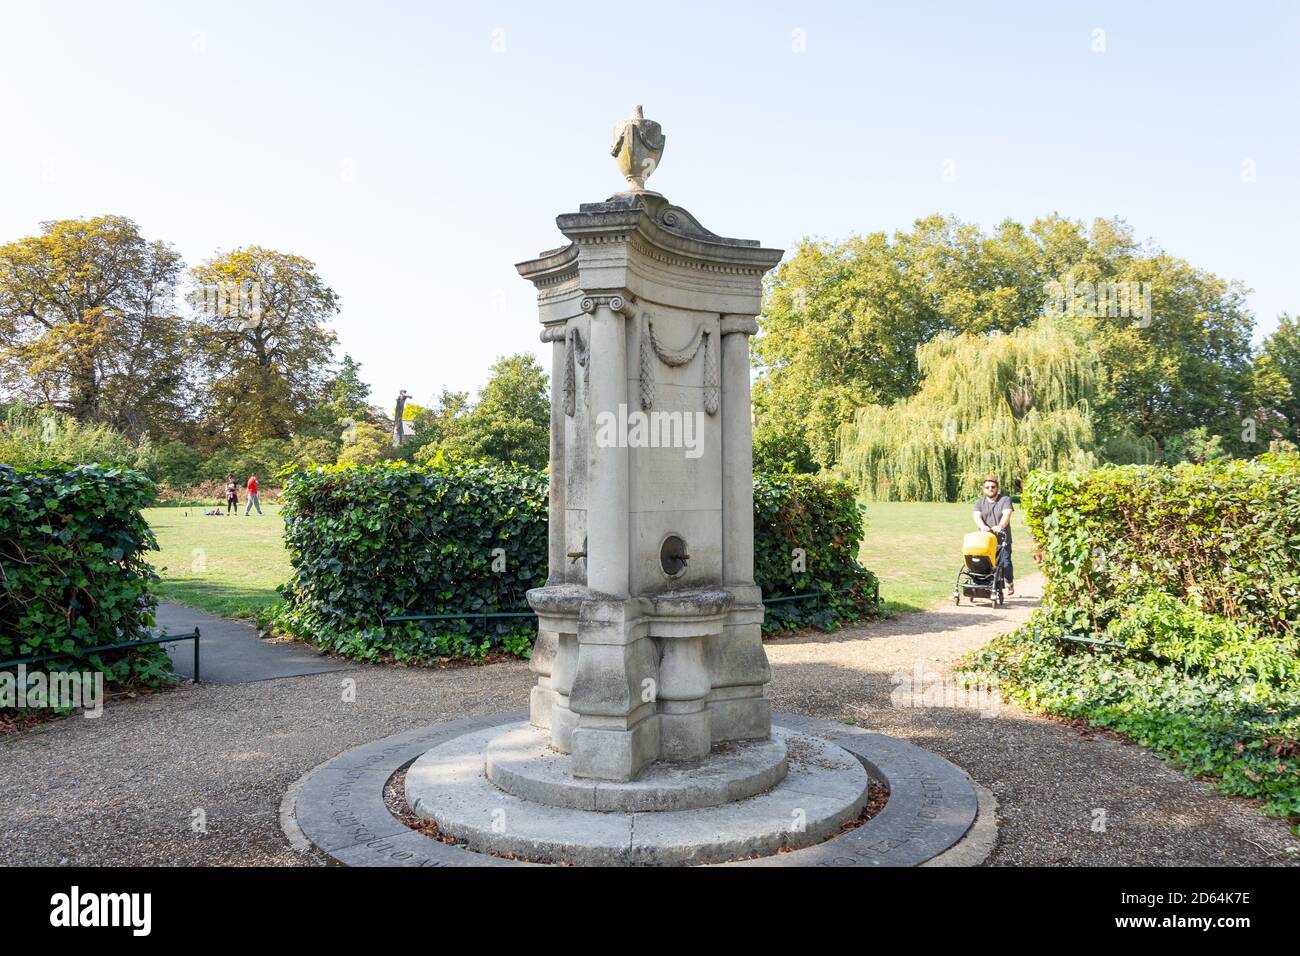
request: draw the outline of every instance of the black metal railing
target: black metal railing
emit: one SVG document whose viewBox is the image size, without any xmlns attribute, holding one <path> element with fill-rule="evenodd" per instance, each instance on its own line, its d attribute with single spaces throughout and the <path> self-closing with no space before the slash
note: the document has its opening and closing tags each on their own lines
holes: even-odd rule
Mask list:
<svg viewBox="0 0 1300 956">
<path fill-rule="evenodd" d="M 412 615 L 396 615 L 384 618 L 384 622 L 438 620 L 458 620 L 503 618 L 536 617 L 535 611 L 525 611 L 487 612 L 477 611 L 473 612 Z M 764 605 L 794 601 L 824 598 L 829 595 L 846 593 L 855 590 L 855 586 L 831 591 L 820 591 L 803 594 L 771 596 L 761 599 Z M 878 585 L 873 598 L 873 603 L 879 604 Z"/>
<path fill-rule="evenodd" d="M 166 634 L 155 637 L 88 648 L 75 652 L 61 652 L 53 654 L 39 655 L 0 662 L 0 671 L 26 664 L 41 663 L 64 658 L 77 657 L 110 651 L 189 640 L 193 640 L 193 655 L 194 683 L 200 683 L 200 631 L 196 625 L 192 633 L 175 635 Z"/>
</svg>

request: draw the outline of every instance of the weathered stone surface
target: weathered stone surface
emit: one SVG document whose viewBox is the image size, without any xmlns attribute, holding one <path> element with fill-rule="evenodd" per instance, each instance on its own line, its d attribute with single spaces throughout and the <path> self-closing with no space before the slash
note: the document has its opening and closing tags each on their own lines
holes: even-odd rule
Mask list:
<svg viewBox="0 0 1300 956">
<path fill-rule="evenodd" d="M 549 570 L 546 587 L 528 593 L 538 618 L 543 663 L 532 699 L 534 726 L 551 729 L 556 750 L 573 753 L 575 774 L 628 781 L 656 759 L 699 759 L 714 742 L 769 736 L 771 715 L 763 693 L 770 676 L 758 631 L 764 610 L 753 578 L 752 455 L 749 336 L 755 333 L 764 274 L 781 260 L 781 251 L 713 233 L 685 210 L 643 186 L 663 144 L 662 129 L 637 115 L 619 127 L 614 153 L 632 189 L 556 218 L 569 243 L 516 267 L 536 287 L 543 342 L 552 343 Z M 731 636 L 722 649 L 704 646 L 727 629 Z M 570 693 L 558 677 L 567 665 L 574 672 Z M 618 654 L 606 645 L 646 648 Z M 560 635 L 552 665 L 550 634 Z M 738 689 L 736 694 L 712 697 L 717 688 Z"/>
<path fill-rule="evenodd" d="M 304 835 L 321 850 L 350 865 L 378 865 L 370 858 L 381 851 L 377 842 L 413 833 L 390 814 L 383 802 L 383 786 L 396 769 L 431 748 L 467 732 L 508 719 L 522 719 L 523 713 L 517 713 L 436 723 L 399 734 L 347 751 L 313 771 L 300 783 L 293 814 Z"/>
<path fill-rule="evenodd" d="M 485 772 L 489 780 L 505 792 L 529 801 L 568 808 L 599 811 L 654 812 L 702 808 L 741 800 L 772 789 L 787 773 L 785 735 L 776 732 L 769 739 L 723 744 L 707 758 L 681 762 L 659 761 L 647 768 L 634 782 L 617 782 L 575 778 L 570 771 L 571 759 L 548 748 L 545 735 L 528 725 L 508 727 L 490 741 L 485 752 Z"/>
<path fill-rule="evenodd" d="M 513 749 L 511 736 L 489 729 L 470 732 L 430 750 L 409 767 L 406 779 L 407 801 L 416 814 L 436 820 L 440 830 L 476 851 L 544 858 L 580 865 L 654 865 L 710 863 L 784 848 L 805 846 L 823 840 L 859 814 L 867 796 L 868 777 L 861 763 L 840 747 L 808 735 L 785 736 L 785 747 L 795 753 L 787 778 L 759 795 L 703 808 L 652 812 L 595 811 L 540 803 L 518 797 L 495 786 L 484 771 L 485 754 L 495 740 L 502 750 Z M 525 724 L 510 729 L 524 741 L 537 733 Z M 724 784 L 736 766 L 725 761 L 721 772 Z M 623 794 L 637 794 L 637 784 L 624 784 Z M 684 773 L 676 779 L 688 784 L 692 774 Z M 601 784 L 594 788 L 593 802 L 600 798 Z"/>
<path fill-rule="evenodd" d="M 839 746 L 858 757 L 875 778 L 889 785 L 891 797 L 884 810 L 866 824 L 826 843 L 787 854 L 751 861 L 755 866 L 833 866 L 837 867 L 914 866 L 930 860 L 962 839 L 973 826 L 980 808 L 971 778 L 947 760 L 904 741 L 841 724 L 809 718 L 791 718 L 788 723 Z"/>
</svg>

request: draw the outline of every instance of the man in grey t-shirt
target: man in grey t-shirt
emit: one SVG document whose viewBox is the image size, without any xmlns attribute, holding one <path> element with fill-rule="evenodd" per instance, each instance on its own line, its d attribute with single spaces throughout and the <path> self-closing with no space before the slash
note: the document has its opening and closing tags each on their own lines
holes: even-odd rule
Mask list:
<svg viewBox="0 0 1300 956">
<path fill-rule="evenodd" d="M 1010 524 L 1013 511 L 1011 496 L 1001 493 L 999 479 L 995 476 L 987 476 L 983 482 L 983 494 L 975 503 L 973 515 L 977 528 L 995 534 L 999 539 L 999 544 L 997 561 L 1007 585 L 1007 595 L 1014 595 Z"/>
</svg>

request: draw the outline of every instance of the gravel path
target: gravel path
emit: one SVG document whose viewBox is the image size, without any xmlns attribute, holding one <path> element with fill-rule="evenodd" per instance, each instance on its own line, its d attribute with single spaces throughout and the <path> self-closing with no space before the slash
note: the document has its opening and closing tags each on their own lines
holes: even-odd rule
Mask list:
<svg viewBox="0 0 1300 956">
<path fill-rule="evenodd" d="M 1300 846 L 1283 822 L 1264 816 L 1246 800 L 1218 794 L 1213 785 L 1188 778 L 1141 747 L 998 704 L 984 715 L 972 707 L 892 706 L 891 692 L 906 705 L 913 699 L 893 676 L 904 673 L 913 686 L 938 683 L 950 663 L 1023 622 L 1040 601 L 1043 576 L 1037 574 L 1017 581 L 1017 595 L 999 609 L 947 603 L 932 610 L 833 634 L 782 638 L 767 644 L 773 671 L 773 699 L 777 709 L 854 722 L 915 743 L 950 759 L 998 797 L 1000 833 L 991 865 L 1283 865 L 1300 863 Z"/>
<path fill-rule="evenodd" d="M 277 812 L 286 788 L 312 767 L 355 745 L 440 719 L 505 711 L 524 706 L 532 676 L 522 662 L 437 670 L 352 666 L 342 671 L 247 684 L 187 686 L 133 700 L 109 702 L 102 717 L 62 719 L 0 745 L 0 864 L 303 864 L 317 861 L 294 852 L 280 831 Z M 1274 864 L 1297 861 L 1285 849 L 1298 847 L 1284 825 L 1169 768 L 1142 749 L 1001 706 L 995 717 L 960 708 L 890 706 L 891 674 L 943 666 L 1024 619 L 1036 600 L 1020 595 L 1002 609 L 945 607 L 827 636 L 795 636 L 770 643 L 774 704 L 779 710 L 842 719 L 914 741 L 953 760 L 998 796 L 1001 830 L 993 864 Z M 1093 831 L 1096 809 L 1105 810 L 1106 832 Z M 355 681 L 355 702 L 343 700 L 347 681 Z M 1039 582 L 1029 577 L 1020 586 L 1032 596 Z M 207 832 L 194 831 L 201 814 Z"/>
</svg>

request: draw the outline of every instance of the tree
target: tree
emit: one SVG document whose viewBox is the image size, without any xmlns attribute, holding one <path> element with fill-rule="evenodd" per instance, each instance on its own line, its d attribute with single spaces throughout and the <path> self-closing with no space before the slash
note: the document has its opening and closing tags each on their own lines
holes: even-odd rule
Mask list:
<svg viewBox="0 0 1300 956">
<path fill-rule="evenodd" d="M 1220 435 L 1227 450 L 1251 452 L 1241 442 L 1243 420 L 1253 413 L 1252 358 L 1250 344 L 1252 322 L 1245 303 L 1246 290 L 1238 283 L 1226 281 L 1165 253 L 1115 255 L 1105 264 L 1078 268 L 1074 276 L 1099 282 L 1148 283 L 1152 305 L 1149 316 L 1136 321 L 1099 315 L 1085 319 L 1105 373 L 1096 415 L 1104 437 L 1126 431 L 1152 438 L 1162 446 L 1189 430 L 1204 426 L 1211 435 Z"/>
<path fill-rule="evenodd" d="M 890 403 L 913 393 L 920 381 L 916 347 L 942 332 L 1009 330 L 1027 323 L 1035 313 L 1036 289 L 1042 284 L 1033 260 L 1034 244 L 1021 225 L 1007 222 L 991 237 L 984 237 L 976 227 L 934 215 L 916 222 L 913 232 L 852 237 L 840 243 L 806 240 L 769 280 L 759 337 L 754 341 L 755 360 L 762 374 L 754 389 L 757 449 L 780 448 L 786 461 L 810 460 L 823 467 L 834 462 L 837 430 L 861 406 Z M 761 466 L 780 464 L 759 459 Z"/>
<path fill-rule="evenodd" d="M 345 353 L 332 376 L 326 382 L 322 390 L 322 400 L 318 406 L 317 417 L 325 433 L 336 436 L 341 422 L 348 419 L 355 421 L 366 420 L 370 415 L 369 400 L 372 388 L 361 378 L 361 364 Z"/>
<path fill-rule="evenodd" d="M 1068 318 L 1044 318 L 1032 326 L 1009 333 L 946 333 L 917 348 L 917 364 L 924 378 L 916 394 L 889 405 L 871 405 L 858 410 L 853 421 L 840 429 L 840 468 L 871 500 L 950 501 L 977 496 L 984 474 L 999 474 L 1006 490 L 1016 491 L 1027 472 L 1036 469 L 1060 470 L 1092 467 L 1100 452 L 1093 410 L 1102 377 L 1099 358 L 1086 329 Z M 1135 460 L 1150 461 L 1156 452 L 1152 444 L 1133 443 Z"/>
<path fill-rule="evenodd" d="M 385 428 L 370 422 L 361 422 L 352 427 L 345 436 L 342 448 L 338 455 L 337 464 L 369 465 L 388 458 L 392 454 L 391 436 Z"/>
<path fill-rule="evenodd" d="M 347 435 L 360 423 L 375 423 L 374 409 L 367 403 L 372 389 L 361 377 L 361 364 L 346 353 L 338 364 L 337 368 L 324 383 L 317 399 L 299 423 L 295 435 L 295 441 L 310 442 L 310 448 L 293 457 L 301 464 L 309 460 L 313 463 L 329 463 L 335 460 Z M 321 441 L 330 443 L 330 450 L 315 442 Z"/>
<path fill-rule="evenodd" d="M 133 441 L 107 424 L 84 424 L 69 415 L 49 409 L 38 409 L 19 402 L 8 407 L 0 424 L 0 463 L 18 468 L 26 468 L 46 465 L 69 468 L 85 464 L 98 464 L 111 467 L 137 468 L 147 464 L 153 450 L 146 440 Z"/>
<path fill-rule="evenodd" d="M 335 463 L 340 451 L 340 443 L 328 439 L 300 435 L 291 440 L 290 455 L 292 462 L 300 468 L 307 468 L 319 465 L 327 465 Z"/>
<path fill-rule="evenodd" d="M 1300 319 L 1284 312 L 1280 317 L 1277 329 L 1265 338 L 1257 365 L 1257 377 L 1272 375 L 1273 387 L 1261 384 L 1258 391 L 1271 394 L 1261 400 L 1277 412 L 1284 421 L 1282 425 L 1283 438 L 1300 442 Z"/>
<path fill-rule="evenodd" d="M 41 234 L 0 246 L 0 380 L 13 395 L 67 412 L 81 423 L 106 423 L 135 438 L 148 431 L 173 435 L 182 421 L 188 376 L 182 321 L 174 310 L 176 288 L 183 265 L 178 253 L 167 243 L 146 241 L 130 218 L 106 215 L 93 218 L 45 222 Z"/>
<path fill-rule="evenodd" d="M 497 359 L 478 402 L 466 415 L 448 417 L 449 433 L 437 446 L 451 454 L 465 458 L 477 458 L 544 467 L 549 459 L 550 410 L 547 375 L 533 356 L 525 353 Z"/>
<path fill-rule="evenodd" d="M 770 278 L 754 354 L 761 375 L 754 388 L 756 461 L 761 468 L 808 462 L 824 468 L 836 462 L 838 430 L 862 407 L 889 404 L 913 394 L 922 386 L 917 347 L 943 334 L 983 335 L 1026 327 L 1052 308 L 1053 288 L 1070 290 L 1063 307 L 1084 328 L 1101 361 L 1094 419 L 1098 443 L 1164 441 L 1202 424 L 1235 448 L 1254 391 L 1244 288 L 1135 242 L 1131 229 L 1120 220 L 1096 220 L 1091 228 L 1053 215 L 1025 227 L 1006 220 L 990 236 L 952 218 L 933 216 L 916 222 L 911 232 L 854 236 L 840 243 L 807 240 Z"/>
<path fill-rule="evenodd" d="M 435 405 L 428 408 L 416 406 L 417 410 L 413 418 L 413 434 L 402 444 L 401 455 L 410 460 L 421 462 L 428 460 L 461 427 L 470 408 L 468 392 L 457 392 L 443 388 Z"/>
<path fill-rule="evenodd" d="M 1206 426 L 1198 426 L 1183 433 L 1169 438 L 1164 445 L 1162 459 L 1165 464 L 1173 465 L 1185 462 L 1191 462 L 1199 464 L 1223 460 L 1229 457 L 1224 451 L 1222 436 L 1210 434 Z"/>
<path fill-rule="evenodd" d="M 188 489 L 201 481 L 203 459 L 200 454 L 194 449 L 180 441 L 171 441 L 158 448 L 154 457 L 156 474 L 154 476 L 159 483 L 174 489 Z"/>
<path fill-rule="evenodd" d="M 319 399 L 332 363 L 333 332 L 326 325 L 339 308 L 337 294 L 317 275 L 314 263 L 302 257 L 254 246 L 228 252 L 191 270 L 197 288 L 190 298 L 200 316 L 193 336 L 205 369 L 207 433 L 216 442 L 243 448 L 265 438 L 288 439 L 302 425 L 309 422 L 308 414 Z M 342 388 L 342 400 L 351 401 L 353 383 Z"/>
</svg>

